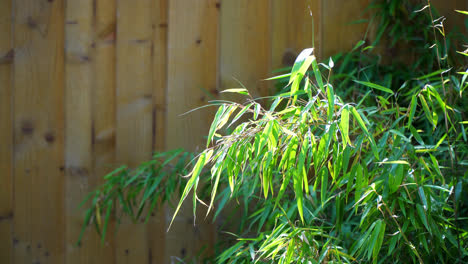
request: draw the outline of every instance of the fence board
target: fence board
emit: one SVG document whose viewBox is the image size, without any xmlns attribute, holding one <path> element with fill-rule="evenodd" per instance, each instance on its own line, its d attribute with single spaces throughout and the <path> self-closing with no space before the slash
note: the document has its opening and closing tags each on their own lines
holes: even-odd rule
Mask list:
<svg viewBox="0 0 468 264">
<path fill-rule="evenodd" d="M 260 80 L 267 77 L 270 73 L 271 50 L 270 13 L 270 1 L 266 0 L 248 1 L 250 0 L 232 0 L 221 2 L 220 59 L 220 67 L 221 89 L 239 87 L 239 84 L 233 77 L 237 79 L 255 95 L 265 95 L 269 93 L 267 82 Z"/>
<path fill-rule="evenodd" d="M 115 156 L 116 140 L 115 136 L 116 114 L 115 110 L 116 104 L 116 68 L 115 64 L 116 60 L 115 55 L 116 17 L 116 4 L 115 0 L 101 0 L 95 1 L 94 12 L 94 43 L 95 47 L 93 65 L 93 70 L 92 111 L 92 133 L 93 163 L 94 175 L 89 182 L 90 186 L 95 187 L 103 183 L 103 176 L 113 170 L 117 166 L 122 164 L 115 164 Z M 115 222 L 112 217 L 104 244 L 103 246 L 97 238 L 98 234 L 94 232 L 87 233 L 90 237 L 87 243 L 94 244 L 94 263 L 115 263 L 115 239 L 114 234 Z"/>
<path fill-rule="evenodd" d="M 184 147 L 188 150 L 202 149 L 206 142 L 203 137 L 208 131 L 208 125 L 213 115 L 213 109 L 205 109 L 193 112 L 188 115 L 179 116 L 183 113 L 202 105 L 206 105 L 209 100 L 217 97 L 217 65 L 218 57 L 217 53 L 218 11 L 219 2 L 213 0 L 193 1 L 174 0 L 170 2 L 169 8 L 168 59 L 167 130 L 167 149 Z M 166 258 L 165 263 L 172 263 L 175 257 L 181 258 L 194 255 L 201 247 L 207 246 L 210 251 L 213 245 L 213 230 L 211 225 L 198 221 L 198 226 L 193 226 L 193 218 L 190 208 L 190 202 L 186 201 L 185 205 L 166 237 Z M 167 210 L 167 220 L 172 218 L 173 210 Z M 205 215 L 197 217 L 202 220 Z"/>
<path fill-rule="evenodd" d="M 12 263 L 13 259 L 12 250 L 12 218 L 14 218 L 12 204 L 13 191 L 12 178 L 12 141 L 13 137 L 12 128 L 12 110 L 11 106 L 12 100 L 11 80 L 10 76 L 11 72 L 11 66 L 14 56 L 14 52 L 11 45 L 11 16 L 12 0 L 0 1 L 0 143 L 0 215 L 0 263 Z"/>
<path fill-rule="evenodd" d="M 152 87 L 152 56 L 151 52 L 152 38 L 152 0 L 127 1 L 117 0 L 117 44 L 116 49 L 117 59 L 116 64 L 117 92 L 116 103 L 117 107 L 116 142 L 116 157 L 117 163 L 135 166 L 141 162 L 150 159 L 152 150 L 152 105 L 153 100 Z M 126 218 L 119 227 L 116 239 L 116 263 L 147 263 L 150 254 L 146 225 L 140 224 L 135 225 Z"/>
<path fill-rule="evenodd" d="M 152 23 L 153 33 L 153 44 L 152 48 L 153 60 L 153 138 L 153 147 L 155 151 L 165 151 L 165 135 L 167 111 L 166 105 L 167 85 L 167 53 L 168 11 L 168 0 L 154 0 Z M 161 205 L 157 211 L 152 214 L 153 215 L 148 223 L 148 227 L 150 235 L 148 242 L 152 252 L 150 262 L 155 264 L 160 263 L 164 263 L 165 255 L 166 224 L 165 215 L 165 206 Z"/>
<path fill-rule="evenodd" d="M 92 68 L 93 55 L 91 46 L 92 42 L 92 30 L 93 4 L 92 0 L 74 1 L 66 1 L 65 28 L 65 121 L 65 143 L 66 209 L 65 213 L 66 229 L 66 235 L 65 240 L 66 246 L 65 263 L 89 263 L 94 256 L 91 252 L 94 245 L 88 242 L 91 237 L 87 235 L 82 243 L 77 246 L 76 242 L 79 236 L 83 219 L 82 211 L 76 209 L 90 190 L 89 185 L 89 180 L 92 176 L 92 109 L 91 94 L 93 81 Z"/>
<path fill-rule="evenodd" d="M 272 39 L 271 43 L 272 47 L 272 70 L 274 70 L 293 65 L 296 57 L 305 48 L 316 47 L 315 54 L 318 54 L 320 35 L 320 22 L 321 16 L 320 12 L 321 0 L 301 0 L 295 1 L 293 6 L 289 1 L 279 0 L 272 0 Z"/>
<path fill-rule="evenodd" d="M 322 0 L 322 10 L 321 14 L 322 24 L 322 34 L 321 43 L 323 59 L 326 59 L 330 56 L 342 51 L 349 51 L 359 40 L 363 39 L 367 27 L 367 23 L 353 24 L 350 23 L 364 18 L 364 11 L 370 0 L 356 0 L 352 1 L 332 0 Z"/>
<path fill-rule="evenodd" d="M 64 1 L 58 0 L 52 2 L 19 0 L 14 3 L 14 42 L 15 48 L 14 71 L 14 160 L 15 164 L 14 173 L 15 198 L 14 203 L 14 232 L 15 240 L 14 257 L 16 263 L 64 263 L 64 208 L 63 143 L 64 139 L 63 131 L 64 45 Z"/>
<path fill-rule="evenodd" d="M 154 3 L 155 3 L 153 19 L 153 75 L 154 97 L 155 125 L 154 144 L 154 150 L 163 151 L 165 148 L 165 138 L 167 115 L 166 99 L 167 95 L 167 51 L 168 29 L 168 0 L 155 0 Z"/>
</svg>

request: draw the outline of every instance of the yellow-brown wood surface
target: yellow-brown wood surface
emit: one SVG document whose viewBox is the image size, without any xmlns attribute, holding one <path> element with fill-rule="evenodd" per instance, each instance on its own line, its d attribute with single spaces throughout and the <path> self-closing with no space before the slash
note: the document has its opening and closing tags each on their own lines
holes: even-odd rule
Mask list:
<svg viewBox="0 0 468 264">
<path fill-rule="evenodd" d="M 349 1 L 337 0 L 323 0 L 320 14 L 321 18 L 321 39 L 320 43 L 321 49 L 322 59 L 326 59 L 331 56 L 341 51 L 349 51 L 359 40 L 363 39 L 367 28 L 367 23 L 352 23 L 361 19 L 366 15 L 365 10 L 370 0 L 353 0 Z"/>
<path fill-rule="evenodd" d="M 246 86 L 253 95 L 258 96 L 264 96 L 270 93 L 267 82 L 262 80 L 268 77 L 270 73 L 271 53 L 271 2 L 267 0 L 258 0 L 254 1 L 244 0 L 230 0 L 226 1 L 221 1 L 220 48 L 220 74 L 221 88 L 224 89 L 236 87 L 240 87 L 239 82 Z"/>
<path fill-rule="evenodd" d="M 93 78 L 93 85 L 91 91 L 92 122 L 91 129 L 93 173 L 88 182 L 90 188 L 95 188 L 104 182 L 103 175 L 113 170 L 117 165 L 115 162 L 115 102 L 116 80 L 115 67 L 116 6 L 115 0 L 100 0 L 98 1 L 93 1 L 93 41 L 91 45 L 93 54 L 91 62 L 93 67 L 90 78 Z M 115 244 L 113 228 L 115 227 L 113 219 L 111 220 L 104 244 L 102 244 L 97 233 L 91 227 L 84 238 L 83 244 L 88 243 L 88 248 L 90 263 L 115 263 Z"/>
<path fill-rule="evenodd" d="M 94 232 L 86 232 L 84 240 L 77 246 L 77 242 L 83 222 L 83 212 L 77 209 L 80 203 L 92 189 L 93 167 L 92 139 L 93 135 L 92 120 L 92 93 L 94 86 L 93 64 L 94 60 L 93 39 L 93 0 L 78 1 L 66 0 L 65 23 L 65 121 L 65 176 L 66 188 L 65 207 L 66 235 L 65 240 L 66 246 L 65 263 L 89 263 L 94 262 L 97 237 Z"/>
<path fill-rule="evenodd" d="M 11 263 L 13 259 L 12 250 L 12 228 L 13 210 L 12 206 L 13 198 L 12 165 L 13 130 L 12 126 L 11 97 L 12 93 L 11 80 L 11 67 L 14 56 L 14 51 L 11 44 L 11 21 L 12 15 L 11 11 L 12 5 L 12 1 L 6 0 L 0 2 L 0 239 L 0 262 Z"/>
<path fill-rule="evenodd" d="M 321 48 L 319 44 L 320 36 L 320 22 L 321 14 L 320 10 L 321 4 L 321 0 L 298 0 L 291 4 L 291 2 L 282 0 L 272 0 L 272 39 L 271 43 L 272 47 L 272 69 L 277 69 L 292 66 L 298 54 L 305 48 L 316 47 L 315 54 L 318 54 L 318 50 Z"/>
<path fill-rule="evenodd" d="M 153 127 L 152 108 L 153 104 L 152 73 L 152 9 L 153 5 L 151 0 L 138 0 L 134 1 L 118 0 L 117 5 L 116 74 L 116 162 L 120 164 L 127 164 L 131 166 L 136 166 L 141 162 L 151 158 L 152 146 L 152 131 Z M 142 224 L 136 224 L 124 217 L 116 235 L 116 263 L 148 263 L 149 256 L 148 233 L 147 226 Z"/>
<path fill-rule="evenodd" d="M 203 137 L 208 131 L 208 124 L 213 115 L 213 109 L 204 109 L 182 116 L 180 115 L 199 106 L 206 105 L 208 101 L 217 98 L 217 64 L 218 60 L 217 45 L 218 19 L 219 13 L 218 2 L 213 0 L 188 1 L 180 0 L 169 1 L 168 34 L 168 66 L 167 114 L 166 147 L 170 149 L 182 147 L 192 151 L 202 149 L 206 143 Z M 189 200 L 187 201 L 166 236 L 166 254 L 165 263 L 176 263 L 178 258 L 183 258 L 196 255 L 197 251 L 203 247 L 207 247 L 208 252 L 212 251 L 213 243 L 213 229 L 211 223 L 203 222 L 204 216 L 201 212 L 197 218 L 197 223 L 195 227 Z M 167 210 L 166 215 L 168 220 L 172 218 L 173 210 Z"/>
<path fill-rule="evenodd" d="M 63 263 L 65 251 L 64 234 L 65 229 L 64 154 L 64 14 L 64 1 L 39 1 L 17 0 L 13 5 L 14 27 L 13 35 L 15 52 L 13 68 L 14 140 L 14 184 L 15 188 L 14 207 L 14 223 L 13 238 L 15 263 Z"/>
<path fill-rule="evenodd" d="M 152 139 L 154 151 L 165 151 L 167 112 L 166 102 L 167 90 L 167 44 L 168 22 L 168 6 L 169 0 L 153 0 L 152 26 L 153 30 L 152 42 L 152 59 L 153 101 L 152 116 L 153 120 Z M 159 205 L 157 211 L 153 215 L 148 223 L 149 238 L 148 242 L 150 248 L 149 263 L 164 263 L 166 246 L 166 214 L 164 205 Z"/>
<path fill-rule="evenodd" d="M 315 45 L 317 57 L 324 59 L 337 52 L 350 50 L 364 35 L 367 25 L 349 23 L 363 18 L 363 12 L 369 0 L 125 0 L 2 0 L 0 7 L 0 263 L 103 263 L 177 263 L 178 259 L 187 258 L 188 263 L 204 247 L 204 256 L 214 252 L 219 225 L 204 217 L 203 206 L 199 206 L 195 226 L 189 198 L 170 230 L 166 232 L 174 210 L 163 205 L 146 224 L 135 224 L 125 217 L 115 233 L 116 222 L 113 216 L 104 244 L 92 227 L 87 228 L 81 245 L 74 245 L 81 229 L 84 213 L 78 206 L 86 193 L 104 182 L 103 175 L 122 165 L 135 166 L 150 159 L 153 151 L 181 148 L 191 151 L 201 151 L 206 143 L 205 139 L 215 108 L 206 108 L 181 116 L 185 112 L 222 97 L 218 94 L 223 89 L 240 87 L 237 79 L 256 96 L 271 94 L 273 85 L 263 79 L 273 75 L 272 70 L 291 65 L 302 49 Z M 453 13 L 453 9 L 468 9 L 466 0 L 439 0 L 433 2 L 447 18 L 447 27 L 463 26 L 464 15 Z"/>
</svg>

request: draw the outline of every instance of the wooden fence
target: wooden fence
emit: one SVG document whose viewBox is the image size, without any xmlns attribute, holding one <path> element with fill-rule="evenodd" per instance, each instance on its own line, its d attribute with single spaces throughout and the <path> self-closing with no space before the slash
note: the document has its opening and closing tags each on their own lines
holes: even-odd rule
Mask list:
<svg viewBox="0 0 468 264">
<path fill-rule="evenodd" d="M 269 85 L 260 79 L 271 76 L 271 70 L 291 64 L 300 50 L 316 44 L 318 57 L 323 58 L 338 51 L 351 48 L 363 35 L 367 25 L 348 23 L 361 18 L 367 0 L 84 0 L 0 0 L 0 263 L 171 263 L 178 257 L 191 256 L 205 245 L 212 252 L 218 226 L 200 220 L 195 227 L 190 213 L 182 213 L 170 231 L 166 232 L 168 218 L 172 216 L 168 208 L 160 210 L 146 225 L 124 222 L 116 233 L 110 232 L 103 246 L 93 230 L 88 230 L 81 245 L 75 246 L 84 214 L 77 208 L 84 195 L 102 182 L 102 176 L 117 165 L 135 165 L 150 158 L 153 151 L 183 147 L 190 150 L 199 150 L 212 115 L 212 110 L 201 110 L 185 116 L 179 115 L 217 97 L 220 90 L 238 86 L 233 76 L 258 95 L 269 93 Z M 440 1 L 447 10 L 468 8 L 465 0 Z"/>
</svg>

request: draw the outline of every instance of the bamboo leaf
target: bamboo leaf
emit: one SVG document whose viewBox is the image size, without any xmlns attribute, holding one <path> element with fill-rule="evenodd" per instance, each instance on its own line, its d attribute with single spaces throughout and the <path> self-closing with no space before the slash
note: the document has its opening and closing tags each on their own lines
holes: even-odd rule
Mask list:
<svg viewBox="0 0 468 264">
<path fill-rule="evenodd" d="M 321 201 L 322 207 L 323 207 L 327 197 L 328 181 L 328 169 L 327 171 L 326 167 L 323 167 L 321 171 Z"/>
<path fill-rule="evenodd" d="M 410 105 L 410 109 L 408 121 L 407 127 L 410 127 L 412 123 L 414 117 L 417 104 L 417 102 L 416 95 L 413 95 L 411 101 Z"/>
<path fill-rule="evenodd" d="M 361 81 L 355 80 L 353 81 L 362 85 L 364 85 L 371 88 L 379 90 L 384 92 L 389 93 L 393 95 L 394 93 L 393 91 L 388 88 L 373 83 Z"/>
<path fill-rule="evenodd" d="M 456 12 L 466 15 L 468 15 L 468 11 L 459 10 L 455 10 Z"/>
<path fill-rule="evenodd" d="M 417 212 L 424 225 L 429 232 L 431 232 L 431 230 L 428 224 L 426 216 L 423 208 L 420 204 L 416 204 L 416 206 Z"/>
<path fill-rule="evenodd" d="M 256 103 L 255 102 L 254 110 L 254 114 L 253 119 L 256 120 L 257 120 L 258 116 L 260 112 L 260 104 Z"/>
<path fill-rule="evenodd" d="M 407 161 L 401 160 L 396 160 L 392 161 L 386 161 L 378 162 L 378 164 L 399 164 L 410 165 Z"/>
<path fill-rule="evenodd" d="M 245 95 L 249 95 L 248 90 L 244 88 L 233 88 L 231 89 L 227 89 L 220 92 L 221 93 L 236 93 Z"/>
<path fill-rule="evenodd" d="M 324 86 L 320 70 L 319 71 L 318 65 L 316 61 L 315 56 L 312 62 L 312 66 L 315 78 L 320 89 L 321 90 L 323 91 L 324 90 Z"/>
<path fill-rule="evenodd" d="M 343 144 L 346 145 L 351 145 L 351 143 L 349 137 L 349 113 L 348 106 L 346 105 L 342 108 L 341 115 L 341 120 L 340 122 L 341 132 L 343 140 Z"/>
<path fill-rule="evenodd" d="M 208 147 L 212 141 L 214 135 L 219 122 L 220 117 L 221 117 L 225 110 L 225 104 L 224 104 L 220 106 L 215 116 L 210 128 L 208 136 L 207 143 L 206 147 Z"/>
<path fill-rule="evenodd" d="M 171 221 L 169 226 L 168 229 L 169 230 L 183 202 L 186 198 L 193 187 L 197 185 L 199 178 L 200 172 L 201 174 L 202 169 L 209 160 L 210 159 L 212 154 L 213 154 L 213 150 L 212 149 L 202 153 L 199 157 L 197 162 L 194 167 L 192 171 L 189 175 L 191 175 L 190 179 L 187 183 L 182 194 Z M 195 188 L 194 193 L 196 190 Z"/>
<path fill-rule="evenodd" d="M 293 74 L 291 73 L 288 73 L 284 74 L 272 77 L 265 79 L 266 80 L 276 80 L 286 78 L 291 76 Z"/>
<path fill-rule="evenodd" d="M 331 84 L 327 84 L 327 90 L 328 108 L 328 119 L 330 122 L 333 118 L 335 102 L 335 97 L 332 85 Z"/>
</svg>

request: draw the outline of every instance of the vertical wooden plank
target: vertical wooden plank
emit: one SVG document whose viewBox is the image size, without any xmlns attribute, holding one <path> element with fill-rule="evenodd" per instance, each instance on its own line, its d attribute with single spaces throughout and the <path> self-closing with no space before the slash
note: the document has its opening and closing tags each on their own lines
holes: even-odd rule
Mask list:
<svg viewBox="0 0 468 264">
<path fill-rule="evenodd" d="M 192 150 L 203 148 L 206 142 L 202 137 L 207 134 L 213 111 L 203 110 L 193 112 L 188 115 L 180 115 L 199 106 L 206 105 L 208 101 L 216 97 L 218 93 L 217 86 L 217 48 L 218 10 L 220 3 L 213 0 L 205 0 L 195 3 L 189 3 L 185 1 L 178 0 L 170 2 L 169 10 L 168 61 L 168 87 L 167 102 L 168 110 L 167 148 L 183 147 Z"/>
<path fill-rule="evenodd" d="M 12 1 L 6 0 L 0 2 L 0 140 L 1 144 L 0 149 L 0 238 L 0 263 L 13 263 L 12 246 L 12 224 L 13 212 L 12 203 L 13 199 L 12 168 L 12 142 L 13 138 L 12 127 L 12 110 L 11 106 L 12 101 L 11 78 L 11 66 L 14 56 L 14 52 L 11 45 L 11 35 Z"/>
<path fill-rule="evenodd" d="M 140 162 L 150 159 L 152 150 L 152 107 L 153 103 L 152 78 L 152 56 L 151 52 L 152 40 L 152 8 L 153 4 L 151 0 L 139 0 L 133 1 L 117 0 L 117 42 L 116 51 L 117 57 L 116 73 L 117 85 L 116 105 L 117 109 L 116 140 L 116 163 L 137 166 Z M 149 249 L 146 226 L 141 224 L 136 225 L 125 218 L 119 228 L 116 239 L 116 263 L 148 263 Z"/>
<path fill-rule="evenodd" d="M 66 231 L 65 241 L 66 245 L 65 263 L 89 263 L 94 257 L 89 252 L 94 247 L 93 243 L 87 243 L 90 239 L 87 233 L 81 244 L 77 246 L 76 243 L 80 233 L 83 220 L 83 212 L 77 209 L 81 201 L 90 190 L 89 185 L 89 180 L 92 176 L 92 135 L 91 94 L 93 81 L 92 56 L 92 28 L 93 4 L 92 0 L 74 1 L 66 0 L 65 29 L 65 126 L 65 179 L 66 207 L 65 211 Z"/>
<path fill-rule="evenodd" d="M 218 59 L 217 46 L 218 19 L 220 2 L 213 0 L 192 1 L 174 0 L 169 3 L 168 62 L 167 124 L 167 149 L 173 149 L 182 147 L 190 151 L 202 149 L 206 143 L 203 137 L 207 134 L 214 109 L 207 109 L 196 111 L 184 116 L 179 116 L 183 113 L 202 105 L 206 105 L 208 100 L 216 98 L 218 92 L 217 87 L 217 63 Z M 164 263 L 177 263 L 176 258 L 183 258 L 189 256 L 193 256 L 205 245 L 209 251 L 213 246 L 213 225 L 201 222 L 204 217 L 202 210 L 198 210 L 200 214 L 195 227 L 193 223 L 193 216 L 191 212 L 191 203 L 186 201 L 185 206 L 179 214 L 170 230 L 166 235 L 166 255 Z M 167 219 L 172 219 L 173 210 L 167 210 Z"/>
<path fill-rule="evenodd" d="M 364 37 L 367 26 L 367 23 L 351 24 L 351 22 L 364 18 L 364 13 L 365 7 L 369 4 L 369 0 L 355 0 L 351 1 L 335 0 L 322 0 L 322 12 L 321 16 L 322 22 L 322 37 L 321 41 L 322 53 L 322 58 L 326 60 L 329 57 L 339 52 L 352 49 L 355 44 Z"/>
<path fill-rule="evenodd" d="M 153 74 L 154 96 L 154 109 L 155 113 L 154 116 L 155 120 L 154 143 L 154 150 L 161 151 L 165 150 L 165 140 L 166 138 L 165 133 L 167 117 L 167 109 L 166 105 L 167 91 L 167 64 L 168 18 L 168 0 L 154 0 L 153 31 Z"/>
<path fill-rule="evenodd" d="M 273 70 L 293 65 L 297 56 L 303 49 L 308 48 L 315 47 L 315 55 L 319 54 L 320 27 L 321 9 L 320 11 L 321 0 L 299 0 L 292 2 L 281 0 L 272 0 L 272 27 L 271 29 L 272 39 L 271 43 L 272 47 L 272 70 Z"/>
<path fill-rule="evenodd" d="M 16 263 L 64 263 L 64 176 L 63 172 L 64 124 L 64 101 L 64 0 L 51 1 L 43 0 L 37 1 L 19 0 L 14 2 L 14 43 L 15 49 L 13 86 L 14 92 L 14 184 L 15 188 L 14 207 L 14 257 Z"/>
<path fill-rule="evenodd" d="M 221 89 L 239 87 L 238 83 L 233 77 L 239 80 L 253 94 L 257 96 L 262 95 L 266 95 L 270 93 L 267 82 L 260 80 L 269 77 L 271 61 L 271 41 L 270 16 L 271 12 L 269 0 L 258 0 L 254 1 L 246 0 L 229 0 L 220 2 L 221 7 L 220 52 L 220 67 Z"/>
<path fill-rule="evenodd" d="M 155 151 L 165 151 L 165 134 L 167 115 L 166 101 L 167 89 L 167 51 L 168 7 L 168 0 L 153 0 L 153 6 L 152 26 L 153 32 L 153 44 L 152 48 L 153 60 L 153 132 L 153 147 Z M 150 264 L 164 263 L 165 255 L 166 221 L 165 206 L 161 204 L 157 211 L 152 213 L 148 226 L 149 233 L 148 242 L 151 250 L 148 256 Z"/>
<path fill-rule="evenodd" d="M 119 164 L 115 164 L 115 151 L 116 145 L 115 133 L 116 115 L 115 111 L 116 89 L 115 43 L 116 29 L 116 0 L 93 0 L 94 26 L 94 43 L 93 69 L 94 73 L 93 77 L 92 106 L 92 136 L 93 164 L 94 174 L 90 181 L 90 186 L 94 188 L 104 182 L 103 176 L 113 170 Z M 115 262 L 115 222 L 113 217 L 109 226 L 104 245 L 100 241 L 96 232 L 91 232 L 88 243 L 93 244 L 94 248 L 90 253 L 94 255 L 93 259 L 93 263 L 111 264 Z"/>
</svg>

